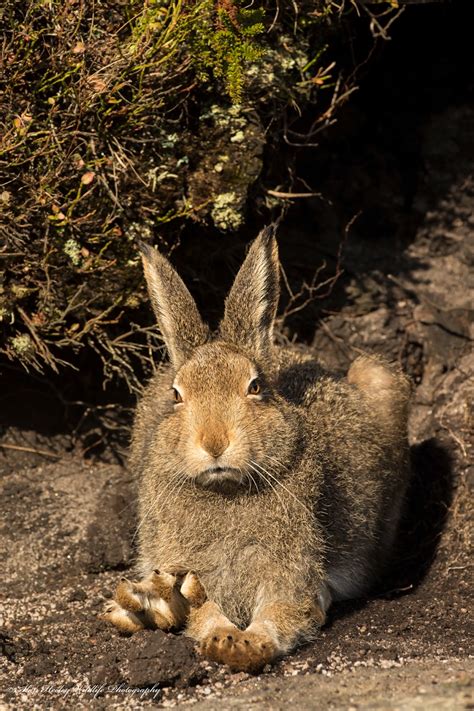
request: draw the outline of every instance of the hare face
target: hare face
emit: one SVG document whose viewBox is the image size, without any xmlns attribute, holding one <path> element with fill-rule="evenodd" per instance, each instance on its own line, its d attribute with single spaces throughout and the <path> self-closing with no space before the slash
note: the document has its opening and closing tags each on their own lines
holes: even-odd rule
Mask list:
<svg viewBox="0 0 474 711">
<path fill-rule="evenodd" d="M 274 356 L 273 327 L 279 294 L 279 267 L 277 246 L 272 228 L 266 228 L 252 245 L 227 297 L 217 336 L 214 340 L 208 327 L 203 321 L 188 289 L 166 258 L 150 247 L 141 244 L 145 275 L 154 311 L 169 354 L 171 368 L 175 375 L 170 400 L 171 411 L 160 424 L 155 445 L 155 456 L 163 472 L 163 461 L 174 477 L 188 476 L 198 485 L 219 490 L 243 487 L 259 489 L 264 485 L 270 486 L 283 468 L 287 468 L 291 453 L 298 438 L 293 430 L 295 418 L 287 416 L 288 404 L 271 390 L 270 381 Z M 268 378 L 263 377 L 256 363 L 267 370 Z"/>
<path fill-rule="evenodd" d="M 179 369 L 173 383 L 175 404 L 172 417 L 176 428 L 181 434 L 177 449 L 188 476 L 193 478 L 198 485 L 215 489 L 243 486 L 255 486 L 258 479 L 265 478 L 265 469 L 275 470 L 277 461 L 281 461 L 289 436 L 288 427 L 269 384 L 259 373 L 256 364 L 242 353 L 224 343 L 215 342 L 199 347 L 192 358 Z"/>
</svg>

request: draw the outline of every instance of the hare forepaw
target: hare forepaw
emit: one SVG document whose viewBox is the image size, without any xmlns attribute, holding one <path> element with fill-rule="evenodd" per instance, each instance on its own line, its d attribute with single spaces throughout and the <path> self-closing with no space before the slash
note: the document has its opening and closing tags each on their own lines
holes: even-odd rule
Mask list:
<svg viewBox="0 0 474 711">
<path fill-rule="evenodd" d="M 187 601 L 192 608 L 199 608 L 206 602 L 207 598 L 206 592 L 196 573 L 189 571 L 182 582 L 180 589 L 181 594 Z"/>
<path fill-rule="evenodd" d="M 100 618 L 112 623 L 123 633 L 132 634 L 141 629 L 146 628 L 168 630 L 181 627 L 185 624 L 192 602 L 187 600 L 185 595 L 181 592 L 194 591 L 195 574 L 189 573 L 180 582 L 175 575 L 155 571 L 138 583 L 123 578 L 117 587 L 114 599 L 107 604 Z"/>
<path fill-rule="evenodd" d="M 242 671 L 254 673 L 262 670 L 265 665 L 272 662 L 278 655 L 278 649 L 274 641 L 263 632 L 242 631 L 233 625 L 213 629 L 207 637 L 201 642 L 200 651 L 204 656 L 213 661 L 227 665 L 232 671 Z"/>
<path fill-rule="evenodd" d="M 280 655 L 281 651 L 276 638 L 271 637 L 266 625 L 254 622 L 244 632 L 230 621 L 215 602 L 208 599 L 199 579 L 195 575 L 182 583 L 181 591 L 190 601 L 190 612 L 185 632 L 198 643 L 199 652 L 208 659 L 226 665 L 234 671 L 258 672 L 262 670 L 265 665 L 275 660 Z"/>
</svg>

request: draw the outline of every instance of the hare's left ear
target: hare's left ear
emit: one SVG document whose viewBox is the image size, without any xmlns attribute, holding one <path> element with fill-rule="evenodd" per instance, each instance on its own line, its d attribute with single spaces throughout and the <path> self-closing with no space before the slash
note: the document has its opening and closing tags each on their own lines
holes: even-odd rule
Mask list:
<svg viewBox="0 0 474 711">
<path fill-rule="evenodd" d="M 266 359 L 271 355 L 273 344 L 273 328 L 279 297 L 279 264 L 277 243 L 274 234 L 274 225 L 263 229 L 251 246 L 246 258 L 237 275 L 225 303 L 224 317 L 220 325 L 220 334 L 223 339 L 244 347 L 259 359 Z"/>
<path fill-rule="evenodd" d="M 202 320 L 197 308 L 196 303 L 182 280 L 166 258 L 150 246 L 141 242 L 139 246 L 142 256 L 144 271 L 153 308 L 173 366 L 177 371 L 191 355 L 195 348 L 205 343 L 209 337 L 209 330 L 207 326 Z"/>
</svg>

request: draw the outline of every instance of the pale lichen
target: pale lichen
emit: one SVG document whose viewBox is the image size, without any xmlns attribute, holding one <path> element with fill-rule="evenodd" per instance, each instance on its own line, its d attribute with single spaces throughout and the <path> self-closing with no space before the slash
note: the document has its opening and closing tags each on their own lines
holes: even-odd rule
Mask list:
<svg viewBox="0 0 474 711">
<path fill-rule="evenodd" d="M 6 320 L 9 318 L 10 314 L 9 310 L 5 307 L 1 305 L 0 306 L 0 321 Z"/>
<path fill-rule="evenodd" d="M 188 177 L 189 199 L 195 209 L 196 218 L 201 220 L 210 217 L 217 228 L 223 231 L 238 229 L 244 220 L 244 210 L 249 188 L 259 176 L 262 165 L 261 156 L 265 139 L 264 131 L 257 114 L 254 109 L 246 105 L 220 106 L 213 104 L 200 115 L 202 126 L 199 145 L 199 160 L 194 170 Z M 208 140 L 211 135 L 212 143 Z"/>
<path fill-rule="evenodd" d="M 11 340 L 11 345 L 14 351 L 21 357 L 26 357 L 33 355 L 35 351 L 35 345 L 32 339 L 29 334 L 23 333 L 14 336 Z"/>
<path fill-rule="evenodd" d="M 243 143 L 245 139 L 245 135 L 243 131 L 241 129 L 231 136 L 230 141 L 233 143 Z"/>
<path fill-rule="evenodd" d="M 64 251 L 71 261 L 75 266 L 79 265 L 81 261 L 81 250 L 80 246 L 75 239 L 71 238 L 65 242 L 64 247 Z"/>
<path fill-rule="evenodd" d="M 214 202 L 211 212 L 211 216 L 216 227 L 224 231 L 229 230 L 235 230 L 239 228 L 243 221 L 243 217 L 240 211 L 237 197 L 235 192 L 227 192 L 217 196 Z"/>
<path fill-rule="evenodd" d="M 127 232 L 127 236 L 128 240 L 132 242 L 140 240 L 149 241 L 152 239 L 153 233 L 151 225 L 144 222 L 132 222 L 128 225 Z"/>
</svg>

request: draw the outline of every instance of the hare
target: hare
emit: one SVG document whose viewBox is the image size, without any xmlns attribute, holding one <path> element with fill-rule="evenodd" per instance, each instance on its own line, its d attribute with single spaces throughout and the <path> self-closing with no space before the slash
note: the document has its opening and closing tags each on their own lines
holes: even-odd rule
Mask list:
<svg viewBox="0 0 474 711">
<path fill-rule="evenodd" d="M 408 478 L 407 415 L 409 384 L 405 377 L 378 357 L 364 356 L 356 358 L 345 378 L 329 374 L 320 367 L 309 349 L 275 346 L 272 338 L 279 295 L 279 260 L 273 227 L 265 228 L 254 241 L 226 299 L 224 315 L 217 333 L 212 335 L 199 314 L 193 298 L 168 261 L 153 248 L 142 245 L 143 264 L 151 301 L 171 359 L 151 380 L 137 409 L 131 452 L 131 467 L 139 477 L 139 582 L 122 579 L 103 617 L 128 634 L 145 627 L 180 630 L 195 639 L 203 655 L 237 670 L 256 671 L 318 634 L 331 601 L 357 597 L 367 591 L 387 560 L 396 531 Z"/>
</svg>

